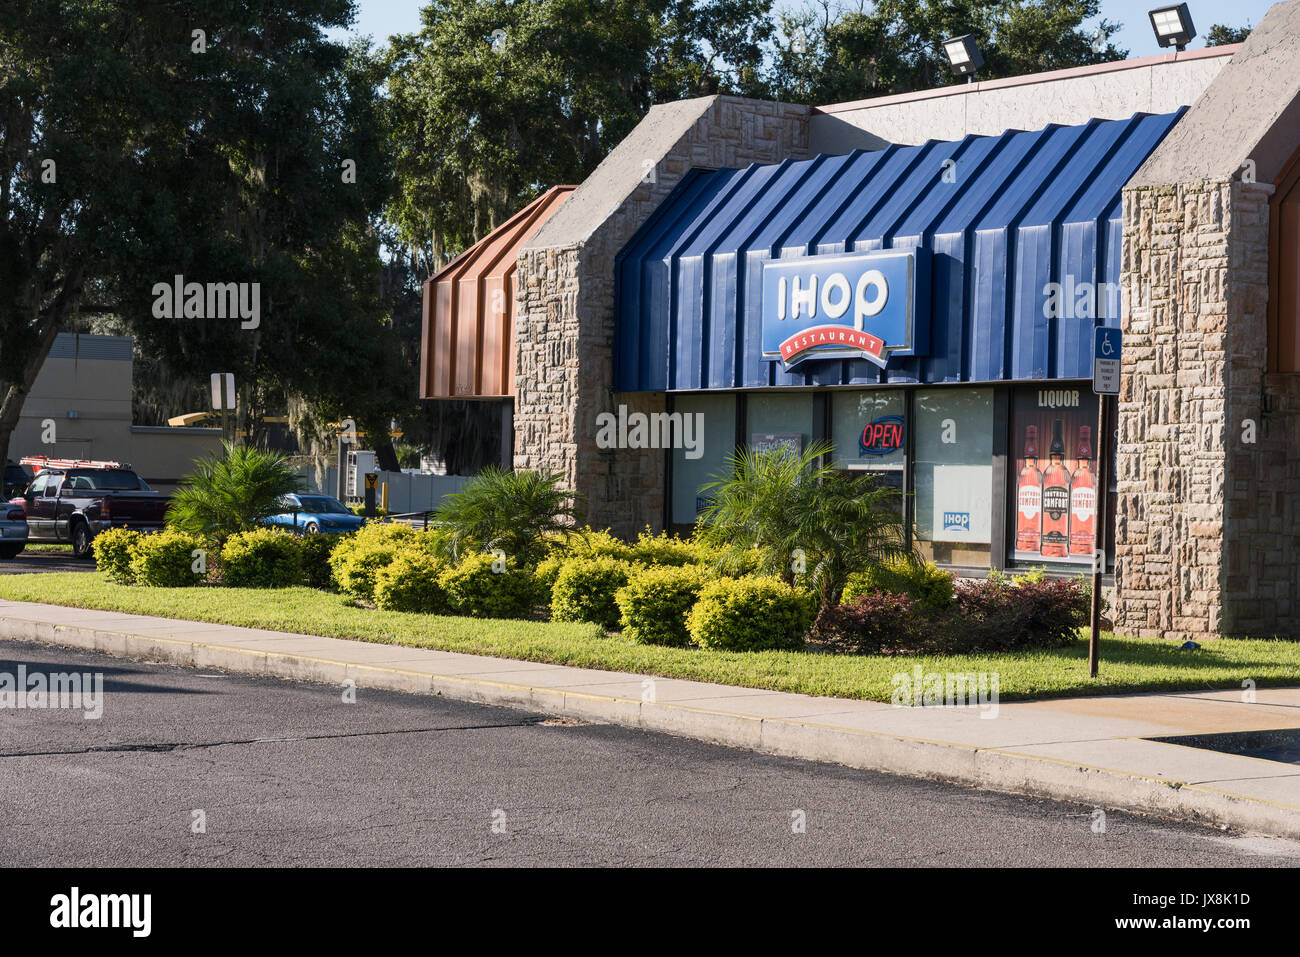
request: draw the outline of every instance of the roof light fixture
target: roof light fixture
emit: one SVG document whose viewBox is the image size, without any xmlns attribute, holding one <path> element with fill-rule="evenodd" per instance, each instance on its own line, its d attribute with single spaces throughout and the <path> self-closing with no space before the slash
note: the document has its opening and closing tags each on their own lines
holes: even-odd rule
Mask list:
<svg viewBox="0 0 1300 957">
<path fill-rule="evenodd" d="M 1174 46 L 1178 52 L 1184 51 L 1187 45 L 1197 34 L 1187 3 L 1181 3 L 1176 5 L 1154 9 L 1148 13 L 1159 45 L 1163 47 Z"/>
<path fill-rule="evenodd" d="M 968 82 L 973 82 L 977 71 L 985 62 L 974 37 L 970 33 L 943 41 L 942 46 L 949 60 L 954 74 L 959 77 L 965 76 Z"/>
</svg>

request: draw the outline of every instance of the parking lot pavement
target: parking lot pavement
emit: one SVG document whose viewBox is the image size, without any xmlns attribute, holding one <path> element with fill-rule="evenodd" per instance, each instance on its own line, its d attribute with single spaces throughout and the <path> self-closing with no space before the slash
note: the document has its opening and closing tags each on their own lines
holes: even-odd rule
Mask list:
<svg viewBox="0 0 1300 957">
<path fill-rule="evenodd" d="M 12 559 L 0 560 L 0 574 L 21 574 L 63 572 L 85 572 L 94 571 L 95 565 L 92 559 L 76 559 L 69 548 L 56 551 L 35 551 L 28 549 Z"/>
<path fill-rule="evenodd" d="M 1047 799 L 1016 796 L 728 748 L 668 735 L 420 695 L 339 687 L 140 662 L 46 645 L 0 641 L 0 672 L 102 674 L 102 716 L 88 721 L 81 709 L 0 711 L 0 866 L 422 865 L 1035 866 L 1212 866 L 1293 867 L 1300 858 L 1300 844 Z"/>
</svg>

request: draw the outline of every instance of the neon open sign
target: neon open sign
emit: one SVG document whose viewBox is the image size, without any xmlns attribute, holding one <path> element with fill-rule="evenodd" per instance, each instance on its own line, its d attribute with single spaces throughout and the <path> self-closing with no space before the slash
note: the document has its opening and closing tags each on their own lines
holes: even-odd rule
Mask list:
<svg viewBox="0 0 1300 957">
<path fill-rule="evenodd" d="M 864 427 L 859 439 L 859 455 L 883 456 L 891 454 L 902 448 L 904 436 L 904 419 L 897 415 L 890 415 L 873 420 Z"/>
</svg>

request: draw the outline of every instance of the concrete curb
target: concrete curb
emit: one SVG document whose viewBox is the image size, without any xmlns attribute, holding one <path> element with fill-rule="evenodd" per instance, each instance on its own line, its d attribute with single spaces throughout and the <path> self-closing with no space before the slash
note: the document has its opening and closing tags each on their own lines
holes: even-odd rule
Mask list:
<svg viewBox="0 0 1300 957">
<path fill-rule="evenodd" d="M 1203 785 L 1186 784 L 1049 757 L 828 725 L 812 719 L 759 717 L 670 703 L 534 686 L 490 679 L 452 676 L 303 655 L 23 619 L 0 615 L 0 638 L 47 643 L 152 662 L 334 684 L 351 678 L 360 687 L 412 693 L 430 693 L 482 704 L 516 708 L 668 733 L 738 748 L 991 789 L 1126 809 L 1300 839 L 1300 808 Z"/>
</svg>

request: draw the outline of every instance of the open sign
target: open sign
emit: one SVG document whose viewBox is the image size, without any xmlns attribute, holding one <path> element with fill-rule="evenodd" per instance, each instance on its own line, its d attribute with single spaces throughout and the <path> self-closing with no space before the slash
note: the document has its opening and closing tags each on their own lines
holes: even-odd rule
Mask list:
<svg viewBox="0 0 1300 957">
<path fill-rule="evenodd" d="M 859 455 L 885 456 L 901 449 L 904 441 L 904 419 L 896 414 L 875 419 L 863 428 L 859 441 Z"/>
</svg>

